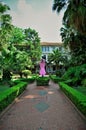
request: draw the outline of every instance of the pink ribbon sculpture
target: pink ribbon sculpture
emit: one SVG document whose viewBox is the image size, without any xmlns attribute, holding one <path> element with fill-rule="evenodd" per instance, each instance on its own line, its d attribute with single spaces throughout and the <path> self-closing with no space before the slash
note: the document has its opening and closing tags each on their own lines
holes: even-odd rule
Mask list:
<svg viewBox="0 0 86 130">
<path fill-rule="evenodd" d="M 39 72 L 41 76 L 44 76 L 46 74 L 45 67 L 45 60 L 43 58 L 40 63 L 40 72 Z"/>
</svg>

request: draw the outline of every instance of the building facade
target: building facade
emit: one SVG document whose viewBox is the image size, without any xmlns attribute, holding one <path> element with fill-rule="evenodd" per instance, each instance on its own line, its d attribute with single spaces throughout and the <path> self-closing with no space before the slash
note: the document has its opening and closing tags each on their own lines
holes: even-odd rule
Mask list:
<svg viewBox="0 0 86 130">
<path fill-rule="evenodd" d="M 53 52 L 53 50 L 57 49 L 58 47 L 58 50 L 62 50 L 63 49 L 62 44 L 63 43 L 50 42 L 41 42 L 42 56 L 45 57 L 46 61 L 48 61 L 48 55 Z"/>
<path fill-rule="evenodd" d="M 42 58 L 43 57 L 46 61 L 46 72 L 49 73 L 54 73 L 55 71 L 55 65 L 47 64 L 48 60 L 48 55 L 53 52 L 53 50 L 57 49 L 58 47 L 58 50 L 63 51 L 63 44 L 62 43 L 52 42 L 41 42 Z"/>
</svg>

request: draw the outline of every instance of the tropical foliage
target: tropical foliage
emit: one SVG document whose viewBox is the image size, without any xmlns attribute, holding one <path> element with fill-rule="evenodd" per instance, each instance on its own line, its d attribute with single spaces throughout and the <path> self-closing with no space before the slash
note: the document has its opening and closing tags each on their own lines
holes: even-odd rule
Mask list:
<svg viewBox="0 0 86 130">
<path fill-rule="evenodd" d="M 63 80 L 64 80 L 64 82 L 73 87 L 84 86 L 85 86 L 86 82 L 85 80 L 86 78 L 86 4 L 85 0 L 54 0 L 53 6 L 53 10 L 59 13 L 64 10 L 63 22 L 63 26 L 60 31 L 61 31 L 62 41 L 64 45 L 64 47 L 69 48 L 70 52 L 69 55 L 70 59 L 68 63 L 69 63 L 69 67 L 65 74 L 60 78 Z"/>
<path fill-rule="evenodd" d="M 5 4 L 1 2 L 0 3 L 0 69 L 2 76 L 3 79 L 7 79 L 10 80 L 13 73 L 18 73 L 22 78 L 22 73 L 30 73 L 30 71 L 32 68 L 33 66 L 33 69 L 36 63 L 38 59 L 39 60 L 41 52 L 40 45 L 40 39 L 37 31 L 29 28 L 27 29 L 23 29 L 13 26 L 11 23 L 11 19 L 12 19 L 10 15 L 6 12 L 11 9 Z"/>
<path fill-rule="evenodd" d="M 61 53 L 63 52 L 58 49 L 57 49 L 53 50 L 54 51 L 50 54 L 49 54 L 48 58 L 50 64 L 51 63 L 53 62 L 57 67 L 57 68 L 61 65 L 66 66 L 67 60 L 68 62 L 68 57 L 66 53 L 65 52 Z"/>
<path fill-rule="evenodd" d="M 63 75 L 63 74 L 68 66 L 69 57 L 68 56 L 65 52 L 64 50 L 64 52 L 60 51 L 58 48 L 54 50 L 53 51 L 50 55 L 49 53 L 48 60 L 49 64 L 55 65 L 56 66 L 56 70 L 55 70 L 57 77 L 59 74 L 59 76 Z"/>
<path fill-rule="evenodd" d="M 70 0 L 72 1 L 68 0 L 54 0 L 53 6 L 53 10 L 55 10 L 59 13 L 64 9 L 63 23 L 63 27 L 61 28 L 61 32 L 62 40 L 65 46 L 70 48 L 71 54 L 71 56 L 72 66 L 74 62 L 74 66 L 75 65 L 86 63 L 86 54 L 84 54 L 86 51 L 86 14 L 85 16 L 86 12 L 86 4 L 84 0 Z"/>
</svg>

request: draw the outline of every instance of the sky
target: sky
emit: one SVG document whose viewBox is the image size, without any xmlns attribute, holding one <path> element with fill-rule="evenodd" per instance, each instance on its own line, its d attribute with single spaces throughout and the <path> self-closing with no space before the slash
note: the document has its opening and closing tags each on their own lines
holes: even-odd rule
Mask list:
<svg viewBox="0 0 86 130">
<path fill-rule="evenodd" d="M 10 11 L 9 12 L 12 17 L 12 24 L 18 27 L 22 28 L 26 29 L 24 28 L 28 28 L 31 27 L 29 28 L 34 29 L 38 32 L 40 39 L 41 37 L 41 42 L 62 42 L 61 39 L 60 33 L 60 29 L 62 26 L 62 21 L 63 13 L 57 14 L 56 11 L 52 11 L 53 0 L 1 0 L 5 3 L 10 7 Z"/>
</svg>

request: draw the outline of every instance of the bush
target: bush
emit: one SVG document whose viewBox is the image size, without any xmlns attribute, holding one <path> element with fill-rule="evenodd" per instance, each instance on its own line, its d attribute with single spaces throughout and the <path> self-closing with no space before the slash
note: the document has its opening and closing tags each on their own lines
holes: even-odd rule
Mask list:
<svg viewBox="0 0 86 130">
<path fill-rule="evenodd" d="M 66 84 L 62 82 L 59 82 L 60 87 L 64 92 L 71 100 L 76 106 L 83 114 L 84 115 L 86 116 L 86 96 L 84 95 L 80 92 L 79 92 L 73 88 L 72 88 Z"/>
<path fill-rule="evenodd" d="M 49 79 L 50 81 L 49 77 L 38 77 L 36 80 L 37 86 L 48 86 L 49 84 Z"/>
<path fill-rule="evenodd" d="M 22 81 L 29 83 L 33 83 L 35 81 L 35 77 L 30 77 L 32 78 L 19 78 L 18 80 L 14 80 L 14 84 L 15 82 L 16 84 Z"/>
<path fill-rule="evenodd" d="M 58 77 L 62 77 L 62 76 L 65 72 L 65 70 L 63 69 L 58 69 L 56 72 L 56 76 Z"/>
<path fill-rule="evenodd" d="M 61 79 L 63 78 L 58 77 L 54 75 L 50 75 L 50 80 L 51 78 L 53 82 L 57 83 L 63 80 Z"/>
<path fill-rule="evenodd" d="M 81 84 L 82 84 L 83 87 L 86 87 L 86 79 L 83 79 Z"/>
<path fill-rule="evenodd" d="M 29 70 L 23 70 L 22 73 L 27 79 L 29 74 L 30 75 L 31 75 L 31 71 Z"/>
<path fill-rule="evenodd" d="M 0 112 L 2 112 L 2 110 L 6 108 L 13 100 L 25 90 L 27 83 L 26 82 L 22 82 L 18 84 L 17 85 L 10 88 L 6 90 L 2 93 L 0 95 Z"/>
<path fill-rule="evenodd" d="M 83 64 L 83 65 L 69 68 L 62 77 L 63 81 L 69 85 L 76 87 L 81 85 L 82 83 L 82 79 L 83 81 L 86 77 L 86 64 Z"/>
</svg>

